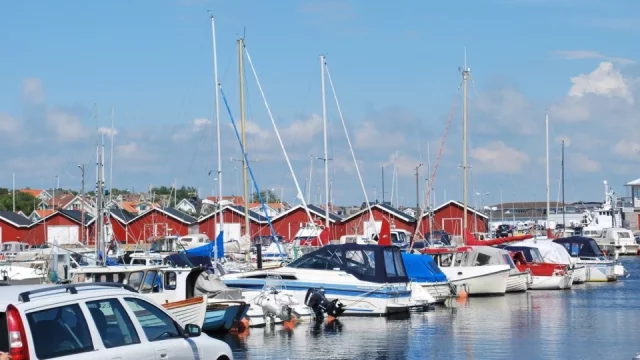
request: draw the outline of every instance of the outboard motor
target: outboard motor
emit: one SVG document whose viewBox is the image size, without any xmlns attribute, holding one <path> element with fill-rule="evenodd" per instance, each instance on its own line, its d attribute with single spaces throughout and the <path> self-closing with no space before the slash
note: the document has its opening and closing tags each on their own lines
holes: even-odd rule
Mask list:
<svg viewBox="0 0 640 360">
<path fill-rule="evenodd" d="M 310 288 L 307 292 L 304 302 L 306 306 L 310 307 L 314 313 L 317 320 L 323 318 L 325 313 L 328 315 L 336 318 L 346 311 L 345 310 L 344 305 L 337 299 L 330 301 L 326 298 L 323 288 Z"/>
<path fill-rule="evenodd" d="M 265 315 L 274 318 L 278 318 L 283 321 L 291 321 L 294 317 L 292 309 L 289 305 L 279 301 L 278 294 L 277 290 L 272 290 L 268 295 L 259 297 L 255 300 L 255 304 L 261 307 Z"/>
</svg>

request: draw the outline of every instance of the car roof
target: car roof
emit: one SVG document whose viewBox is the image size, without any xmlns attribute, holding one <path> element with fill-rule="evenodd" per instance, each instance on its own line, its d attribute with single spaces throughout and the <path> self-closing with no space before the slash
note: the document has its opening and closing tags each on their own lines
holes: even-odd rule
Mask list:
<svg viewBox="0 0 640 360">
<path fill-rule="evenodd" d="M 33 307 L 42 306 L 59 302 L 62 300 L 71 300 L 71 296 L 80 299 L 90 298 L 103 296 L 138 295 L 128 290 L 97 285 L 93 286 L 84 285 L 77 288 L 78 294 L 72 294 L 63 287 L 52 284 L 39 284 L 37 285 L 15 285 L 3 286 L 0 292 L 0 312 L 4 312 L 9 305 L 29 304 L 33 304 Z M 40 293 L 32 295 L 30 301 L 24 302 L 19 300 L 19 295 L 25 292 L 47 288 L 48 287 L 52 288 L 51 292 Z"/>
</svg>

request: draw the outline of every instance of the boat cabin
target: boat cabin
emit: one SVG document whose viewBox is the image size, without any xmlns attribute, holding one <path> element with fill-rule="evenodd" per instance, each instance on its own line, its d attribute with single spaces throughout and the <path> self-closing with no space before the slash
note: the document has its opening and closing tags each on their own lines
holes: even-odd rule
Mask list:
<svg viewBox="0 0 640 360">
<path fill-rule="evenodd" d="M 501 247 L 508 251 L 522 254 L 527 263 L 544 263 L 543 258 L 538 248 L 521 246 L 507 246 L 509 245 Z"/>
<path fill-rule="evenodd" d="M 174 252 L 182 249 L 178 243 L 178 236 L 165 236 L 163 237 L 153 238 L 149 240 L 151 244 L 150 250 L 157 252 Z"/>
<path fill-rule="evenodd" d="M 352 275 L 362 281 L 381 283 L 405 283 L 409 282 L 405 269 L 401 250 L 394 246 L 361 245 L 357 244 L 346 244 L 342 245 L 327 245 L 313 252 L 306 254 L 286 266 L 290 268 L 317 270 L 340 270 Z"/>
<path fill-rule="evenodd" d="M 567 251 L 571 257 L 587 260 L 595 258 L 604 258 L 604 255 L 600 248 L 594 239 L 585 237 L 575 236 L 552 240 L 553 242 L 564 246 Z"/>
<path fill-rule="evenodd" d="M 2 243 L 2 247 L 0 253 L 0 260 L 11 260 L 15 259 L 18 253 L 29 250 L 29 246 L 28 244 L 16 241 L 8 242 Z"/>
<path fill-rule="evenodd" d="M 178 246 L 182 249 L 188 249 L 197 247 L 202 246 L 210 242 L 210 240 L 206 234 L 193 234 L 189 235 L 183 236 L 177 239 L 179 244 Z"/>
</svg>

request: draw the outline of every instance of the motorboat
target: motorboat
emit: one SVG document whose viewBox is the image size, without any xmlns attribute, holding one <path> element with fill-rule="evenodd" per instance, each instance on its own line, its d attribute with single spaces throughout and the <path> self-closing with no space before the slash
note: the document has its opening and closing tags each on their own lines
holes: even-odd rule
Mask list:
<svg viewBox="0 0 640 360">
<path fill-rule="evenodd" d="M 597 243 L 591 238 L 575 236 L 552 240 L 553 242 L 564 247 L 572 258 L 576 259 L 576 263 L 586 266 L 586 282 L 601 282 L 616 281 L 618 276 L 616 274 L 614 261 L 609 260 L 605 257 Z"/>
<path fill-rule="evenodd" d="M 20 285 L 43 284 L 47 279 L 47 273 L 43 263 L 41 264 L 32 264 L 32 267 L 18 266 L 12 263 L 5 264 L 0 264 L 0 282 L 11 285 Z"/>
<path fill-rule="evenodd" d="M 344 306 L 344 315 L 373 315 L 377 316 L 409 311 L 412 307 L 422 307 L 428 304 L 413 300 L 410 281 L 406 272 L 401 250 L 394 246 L 365 245 L 353 244 L 326 245 L 312 252 L 303 255 L 282 268 L 227 274 L 220 277 L 228 287 L 250 290 L 262 290 L 267 282 L 278 278 L 282 288 L 292 292 L 299 303 L 304 303 L 309 289 L 322 289 L 328 301 L 339 300 Z"/>
<path fill-rule="evenodd" d="M 455 288 L 451 285 L 446 276 L 440 269 L 435 262 L 433 258 L 429 255 L 406 253 L 402 253 L 402 257 L 404 262 L 407 275 L 412 282 L 417 284 L 427 291 L 433 298 L 435 303 L 443 303 L 448 299 L 456 295 Z"/>
<path fill-rule="evenodd" d="M 219 279 L 212 270 L 200 267 L 192 268 L 186 267 L 182 268 L 159 265 L 117 265 L 113 266 L 93 266 L 81 267 L 72 271 L 72 282 L 116 282 L 128 285 L 164 307 L 183 323 L 192 323 L 200 325 L 203 331 L 209 332 L 226 331 L 230 329 L 241 321 L 247 313 L 249 307 L 247 303 L 241 300 L 241 294 L 237 291 L 226 287 Z"/>
<path fill-rule="evenodd" d="M 482 266 L 471 266 L 465 265 L 467 255 L 473 248 L 466 246 L 455 248 L 426 248 L 422 250 L 423 254 L 431 255 L 440 269 L 444 273 L 451 284 L 455 285 L 459 293 L 461 289 L 468 295 L 503 295 L 506 293 L 509 276 L 512 268 L 508 265 L 492 265 L 486 264 Z"/>
<path fill-rule="evenodd" d="M 619 255 L 637 255 L 640 246 L 636 243 L 632 230 L 621 228 L 594 229 L 584 228 L 583 231 L 583 236 L 593 238 L 602 250 L 607 252 L 607 254 L 612 254 L 616 253 Z"/>
<path fill-rule="evenodd" d="M 529 272 L 532 278 L 528 289 L 535 290 L 554 290 L 571 289 L 573 282 L 573 271 L 569 270 L 567 265 L 564 265 L 544 262 L 543 258 L 538 248 L 533 247 L 508 245 L 503 247 L 503 249 L 509 251 L 515 264 L 520 271 Z"/>
<path fill-rule="evenodd" d="M 568 271 L 572 271 L 573 275 L 573 285 L 580 284 L 586 282 L 587 276 L 587 270 L 585 265 L 580 263 L 575 259 L 571 257 L 565 247 L 552 241 L 552 239 L 546 238 L 535 238 L 509 244 L 509 246 L 520 246 L 537 248 L 542 256 L 543 262 L 553 264 L 566 265 Z"/>
<path fill-rule="evenodd" d="M 526 291 L 531 280 L 530 273 L 521 271 L 514 263 L 508 251 L 499 248 L 486 246 L 475 246 L 468 252 L 467 252 L 462 264 L 464 266 L 476 266 L 499 265 L 506 265 L 510 267 L 509 276 L 507 282 L 506 292 L 519 292 Z"/>
</svg>

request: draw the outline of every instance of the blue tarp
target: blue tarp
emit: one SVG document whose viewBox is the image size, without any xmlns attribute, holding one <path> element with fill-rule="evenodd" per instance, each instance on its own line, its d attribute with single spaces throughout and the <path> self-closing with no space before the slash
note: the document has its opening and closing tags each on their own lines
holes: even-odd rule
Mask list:
<svg viewBox="0 0 640 360">
<path fill-rule="evenodd" d="M 423 255 L 406 253 L 402 253 L 402 256 L 406 272 L 410 280 L 418 282 L 443 282 L 447 281 L 446 275 L 441 271 L 433 259 L 430 255 Z"/>
<path fill-rule="evenodd" d="M 205 245 L 190 249 L 181 251 L 180 254 L 185 254 L 189 256 L 194 256 L 214 258 L 214 242 L 212 241 Z M 215 241 L 217 242 L 217 258 L 223 258 L 224 256 L 223 231 L 222 233 L 221 231 Z"/>
</svg>

